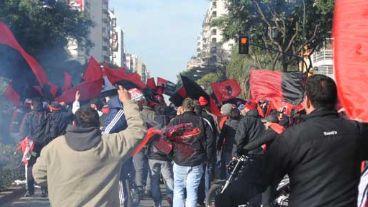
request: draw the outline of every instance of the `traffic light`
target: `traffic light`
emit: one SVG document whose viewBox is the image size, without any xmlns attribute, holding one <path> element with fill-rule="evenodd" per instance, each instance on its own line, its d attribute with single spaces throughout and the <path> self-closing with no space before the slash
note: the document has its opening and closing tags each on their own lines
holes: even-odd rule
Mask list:
<svg viewBox="0 0 368 207">
<path fill-rule="evenodd" d="M 240 35 L 239 38 L 239 54 L 248 54 L 249 50 L 249 40 L 248 36 L 242 35 Z"/>
</svg>

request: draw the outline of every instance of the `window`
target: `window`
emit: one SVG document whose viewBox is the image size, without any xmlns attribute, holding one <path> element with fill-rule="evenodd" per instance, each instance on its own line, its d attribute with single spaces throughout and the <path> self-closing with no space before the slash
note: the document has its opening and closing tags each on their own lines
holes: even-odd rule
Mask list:
<svg viewBox="0 0 368 207">
<path fill-rule="evenodd" d="M 217 16 L 217 12 L 215 11 L 212 12 L 212 17 L 216 17 Z"/>
<path fill-rule="evenodd" d="M 217 7 L 217 3 L 218 2 L 214 1 L 212 3 L 213 8 L 216 8 Z"/>
<path fill-rule="evenodd" d="M 216 38 L 212 38 L 212 42 L 210 43 L 217 43 L 217 39 Z"/>
<path fill-rule="evenodd" d="M 217 34 L 217 30 L 215 29 L 214 28 L 211 32 L 212 35 L 216 35 Z"/>
</svg>

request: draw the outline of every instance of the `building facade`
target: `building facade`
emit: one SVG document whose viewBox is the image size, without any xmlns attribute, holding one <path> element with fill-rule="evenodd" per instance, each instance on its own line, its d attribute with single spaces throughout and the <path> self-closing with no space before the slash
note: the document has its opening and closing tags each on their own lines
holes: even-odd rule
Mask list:
<svg viewBox="0 0 368 207">
<path fill-rule="evenodd" d="M 149 77 L 150 79 L 150 74 L 144 62 L 140 59 L 136 55 L 127 53 L 126 56 L 126 58 L 125 65 L 130 72 L 134 72 L 138 73 L 141 77 L 142 82 L 146 82 Z"/>
<path fill-rule="evenodd" d="M 227 14 L 228 12 L 226 5 L 227 0 L 211 0 L 210 3 L 209 8 L 206 13 L 202 25 L 202 31 L 200 35 L 197 40 L 197 52 L 196 56 L 192 57 L 187 65 L 187 69 L 209 65 L 210 66 L 222 66 L 230 59 L 231 51 L 235 43 L 235 40 L 224 41 L 223 34 L 220 28 L 211 25 L 212 21 L 217 18 Z"/>
<path fill-rule="evenodd" d="M 121 67 L 125 65 L 124 40 L 124 33 L 122 29 L 118 26 L 117 25 L 117 19 L 113 11 L 109 11 L 110 29 L 110 63 L 111 63 L 117 66 Z"/>
<path fill-rule="evenodd" d="M 109 6 L 109 0 L 69 0 L 69 4 L 71 8 L 84 12 L 92 21 L 94 25 L 90 29 L 89 39 L 94 45 L 87 51 L 79 47 L 77 42 L 73 39 L 69 39 L 68 49 L 69 53 L 73 59 L 75 59 L 83 63 L 91 56 L 95 57 L 99 62 L 110 62 L 110 29 Z"/>
</svg>

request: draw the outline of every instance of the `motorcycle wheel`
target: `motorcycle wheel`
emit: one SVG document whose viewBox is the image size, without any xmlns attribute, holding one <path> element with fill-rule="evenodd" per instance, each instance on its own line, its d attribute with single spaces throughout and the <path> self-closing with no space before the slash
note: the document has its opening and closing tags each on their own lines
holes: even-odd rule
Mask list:
<svg viewBox="0 0 368 207">
<path fill-rule="evenodd" d="M 220 193 L 222 187 L 223 186 L 219 184 L 215 184 L 213 185 L 212 185 L 208 192 L 207 196 L 206 197 L 205 204 L 206 202 L 206 207 L 215 207 L 215 200 L 216 196 Z"/>
</svg>

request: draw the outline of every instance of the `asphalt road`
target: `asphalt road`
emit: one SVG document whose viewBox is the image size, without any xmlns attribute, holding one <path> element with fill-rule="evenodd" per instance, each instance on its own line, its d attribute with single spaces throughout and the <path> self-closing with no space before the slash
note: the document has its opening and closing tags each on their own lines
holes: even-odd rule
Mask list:
<svg viewBox="0 0 368 207">
<path fill-rule="evenodd" d="M 21 197 L 11 202 L 4 204 L 0 204 L 1 207 L 49 207 L 50 205 L 47 198 L 45 198 L 41 197 L 41 192 L 38 190 L 36 190 L 35 196 L 31 197 Z M 147 197 L 145 197 L 140 203 L 139 207 L 153 207 L 154 205 L 154 203 L 152 199 Z M 163 203 L 163 207 L 169 207 L 168 203 L 164 200 Z M 165 190 L 161 188 L 161 192 L 165 192 Z"/>
</svg>

